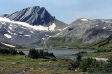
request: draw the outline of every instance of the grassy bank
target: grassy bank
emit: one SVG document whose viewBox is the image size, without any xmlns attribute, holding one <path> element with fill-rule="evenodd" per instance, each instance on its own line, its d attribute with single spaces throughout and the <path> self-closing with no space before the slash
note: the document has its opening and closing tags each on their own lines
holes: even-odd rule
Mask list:
<svg viewBox="0 0 112 74">
<path fill-rule="evenodd" d="M 105 58 L 110 58 L 108 57 L 112 56 L 112 52 L 98 52 L 100 53 L 95 53 L 83 54 L 83 56 L 88 57 L 92 57 Z"/>
<path fill-rule="evenodd" d="M 19 55 L 14 55 L 16 56 L 10 55 L 0 55 L 0 74 L 8 74 L 21 73 L 19 72 L 24 73 L 25 71 L 25 74 L 36 74 L 34 73 L 41 74 L 75 74 L 73 73 L 78 74 L 80 73 L 73 71 L 75 70 L 68 70 L 68 67 L 71 61 L 72 60 L 63 60 L 59 59 L 55 60 L 49 59 L 32 59 L 25 56 Z"/>
</svg>

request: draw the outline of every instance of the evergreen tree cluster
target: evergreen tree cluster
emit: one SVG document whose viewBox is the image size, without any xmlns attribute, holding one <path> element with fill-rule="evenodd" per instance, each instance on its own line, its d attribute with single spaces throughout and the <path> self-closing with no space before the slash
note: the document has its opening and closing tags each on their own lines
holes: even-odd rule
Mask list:
<svg viewBox="0 0 112 74">
<path fill-rule="evenodd" d="M 95 59 L 89 58 L 85 59 L 84 59 L 80 62 L 79 69 L 83 71 L 84 72 L 88 72 L 86 71 L 90 72 L 99 71 L 99 70 L 101 67 L 99 66 L 101 66 L 99 62 Z"/>
<path fill-rule="evenodd" d="M 0 54 L 6 54 L 15 55 L 19 54 L 20 55 L 26 55 L 21 51 L 17 52 L 17 50 L 9 48 L 3 48 L 5 49 L 0 49 Z"/>
<path fill-rule="evenodd" d="M 112 57 L 108 59 L 110 60 L 107 61 L 107 63 L 104 63 L 100 61 L 100 62 L 95 59 L 91 58 L 81 59 L 83 60 L 78 60 L 74 62 L 70 63 L 69 69 L 71 70 L 76 69 L 77 69 L 82 72 L 86 72 L 96 74 L 103 74 L 101 73 L 107 74 L 105 73 L 110 74 L 112 73 Z"/>
<path fill-rule="evenodd" d="M 52 53 L 45 52 L 42 50 L 40 50 L 30 49 L 28 56 L 29 57 L 34 59 L 43 58 L 50 58 L 48 57 L 56 58 L 54 54 Z"/>
<path fill-rule="evenodd" d="M 106 72 L 110 72 L 112 74 L 112 56 L 111 56 L 108 61 L 108 64 L 105 65 L 105 70 Z"/>
</svg>

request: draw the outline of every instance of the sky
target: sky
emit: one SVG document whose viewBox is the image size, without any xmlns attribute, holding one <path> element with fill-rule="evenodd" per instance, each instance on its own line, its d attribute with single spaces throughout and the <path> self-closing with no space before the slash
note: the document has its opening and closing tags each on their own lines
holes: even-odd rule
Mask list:
<svg viewBox="0 0 112 74">
<path fill-rule="evenodd" d="M 4 14 L 8 14 L 12 13 L 16 11 L 18 11 L 25 8 L 35 6 L 41 6 L 46 8 L 49 12 L 50 14 L 51 12 L 51 15 L 55 16 L 58 20 L 62 21 L 68 24 L 76 20 L 77 19 L 81 18 L 96 19 L 112 19 L 112 0 L 1 0 L 0 3 L 0 15 Z"/>
</svg>

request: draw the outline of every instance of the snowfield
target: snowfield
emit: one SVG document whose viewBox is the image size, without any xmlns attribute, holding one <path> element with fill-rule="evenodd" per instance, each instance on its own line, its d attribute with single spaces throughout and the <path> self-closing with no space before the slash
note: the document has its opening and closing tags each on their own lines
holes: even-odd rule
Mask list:
<svg viewBox="0 0 112 74">
<path fill-rule="evenodd" d="M 8 34 L 4 34 L 5 37 L 8 38 L 12 38 L 12 36 Z"/>
<path fill-rule="evenodd" d="M 85 18 L 81 19 L 81 21 L 88 21 L 88 19 L 83 19 Z"/>
<path fill-rule="evenodd" d="M 53 23 L 49 26 L 47 27 L 39 25 L 40 26 L 33 26 L 29 24 L 24 22 L 14 21 L 4 17 L 0 17 L 0 23 L 1 21 L 3 25 L 6 21 L 7 22 L 19 25 L 26 27 L 30 29 L 32 29 L 40 31 L 54 31 L 56 27 L 57 26 Z M 13 29 L 11 27 L 8 28 Z"/>
<path fill-rule="evenodd" d="M 0 42 L 4 45 L 10 47 L 17 47 L 13 45 L 12 45 L 2 42 Z"/>
</svg>

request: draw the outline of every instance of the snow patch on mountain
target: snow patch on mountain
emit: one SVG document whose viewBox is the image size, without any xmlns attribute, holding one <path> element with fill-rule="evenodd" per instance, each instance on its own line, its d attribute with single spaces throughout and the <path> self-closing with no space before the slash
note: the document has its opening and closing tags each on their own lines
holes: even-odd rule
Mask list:
<svg viewBox="0 0 112 74">
<path fill-rule="evenodd" d="M 47 38 L 42 38 L 42 40 L 45 40 Z"/>
<path fill-rule="evenodd" d="M 8 30 L 8 33 L 13 34 L 12 32 Z"/>
<path fill-rule="evenodd" d="M 32 35 L 23 35 L 26 36 L 30 37 Z"/>
<path fill-rule="evenodd" d="M 46 34 L 45 34 L 45 36 L 50 36 Z"/>
<path fill-rule="evenodd" d="M 12 38 L 12 36 L 8 34 L 4 34 L 4 36 L 8 38 Z"/>
<path fill-rule="evenodd" d="M 85 18 L 81 19 L 81 21 L 88 21 L 88 19 L 83 19 Z"/>
<path fill-rule="evenodd" d="M 35 32 L 31 31 L 29 32 L 33 33 Z"/>
<path fill-rule="evenodd" d="M 12 30 L 12 28 L 13 27 L 9 26 L 9 29 Z"/>
<path fill-rule="evenodd" d="M 45 27 L 40 25 L 38 26 L 34 26 L 34 29 L 41 31 L 48 31 L 48 27 Z"/>
<path fill-rule="evenodd" d="M 4 45 L 10 47 L 17 47 L 13 45 L 12 45 L 2 42 L 0 42 Z"/>
<path fill-rule="evenodd" d="M 96 26 L 98 26 L 97 24 Z"/>
<path fill-rule="evenodd" d="M 103 29 L 106 29 L 106 27 L 103 27 Z"/>
<path fill-rule="evenodd" d="M 14 21 L 13 21 L 9 19 L 4 17 L 0 17 L 0 22 L 7 22 L 20 25 L 26 27 L 30 29 L 32 29 L 40 31 L 54 31 L 56 26 L 54 23 L 47 27 L 41 26 L 42 25 L 37 26 L 33 26 L 29 24 L 24 22 Z M 12 29 L 10 26 L 9 29 Z M 15 27 L 17 27 L 16 25 Z"/>
<path fill-rule="evenodd" d="M 49 26 L 49 30 L 52 31 L 54 31 L 56 26 L 54 23 L 53 24 Z"/>
<path fill-rule="evenodd" d="M 12 34 L 16 35 L 18 34 L 14 33 Z"/>
</svg>

